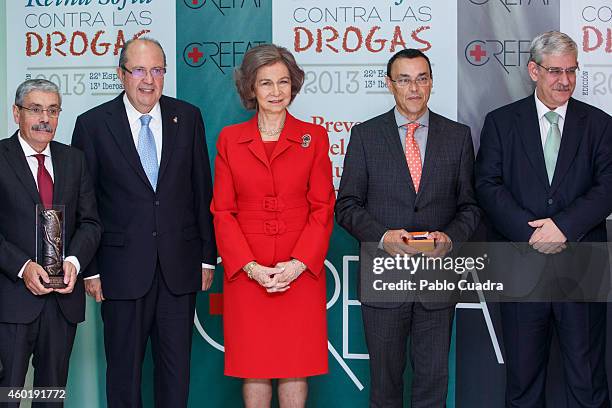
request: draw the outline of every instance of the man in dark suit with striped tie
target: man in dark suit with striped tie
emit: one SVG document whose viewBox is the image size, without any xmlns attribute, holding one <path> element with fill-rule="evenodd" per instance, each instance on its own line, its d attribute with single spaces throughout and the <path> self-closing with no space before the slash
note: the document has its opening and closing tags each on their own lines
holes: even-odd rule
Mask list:
<svg viewBox="0 0 612 408">
<path fill-rule="evenodd" d="M 31 355 L 34 359 L 34 387 L 66 387 L 69 360 L 78 322 L 84 321 L 85 301 L 82 272 L 94 256 L 102 231 L 96 208 L 95 196 L 83 154 L 76 149 L 53 141 L 61 109 L 61 99 L 58 88 L 53 82 L 38 79 L 25 81 L 18 87 L 13 108 L 13 116 L 20 129 L 9 138 L 0 141 L 0 235 L 0 356 L 4 372 L 0 382 L 0 387 L 23 387 Z M 64 244 L 65 258 L 63 265 L 65 289 L 46 288 L 43 282 L 49 282 L 48 273 L 36 262 L 37 246 L 36 205 L 53 206 L 64 206 L 65 239 Z"/>
<path fill-rule="evenodd" d="M 453 301 L 432 302 L 436 297 L 426 300 L 412 296 L 398 299 L 391 296 L 385 301 L 378 302 L 368 299 L 364 285 L 364 247 L 373 243 L 389 255 L 418 255 L 419 249 L 404 242 L 413 238 L 412 232 L 429 231 L 428 238 L 435 239 L 436 248 L 425 254 L 432 257 L 445 256 L 452 247 L 468 240 L 479 222 L 480 212 L 476 204 L 473 182 L 474 150 L 469 128 L 430 111 L 427 106 L 433 83 L 431 67 L 427 56 L 416 49 L 405 49 L 394 55 L 388 62 L 386 83 L 397 105 L 389 111 L 354 127 L 345 159 L 336 207 L 336 218 L 339 224 L 360 241 L 362 248 L 362 285 L 360 295 L 367 344 L 370 356 L 371 407 L 403 407 L 403 374 L 406 366 L 407 342 L 410 337 L 410 359 L 413 371 L 412 390 L 412 408 L 445 406 L 448 380 L 448 356 L 455 305 Z"/>
</svg>

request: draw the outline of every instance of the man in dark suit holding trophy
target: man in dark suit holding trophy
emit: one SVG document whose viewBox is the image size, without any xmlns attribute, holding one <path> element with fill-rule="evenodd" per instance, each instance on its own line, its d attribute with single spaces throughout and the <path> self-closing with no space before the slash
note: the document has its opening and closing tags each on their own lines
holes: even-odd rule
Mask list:
<svg viewBox="0 0 612 408">
<path fill-rule="evenodd" d="M 80 273 L 94 256 L 102 231 L 96 208 L 93 186 L 87 172 L 84 155 L 76 149 L 53 141 L 61 108 L 61 99 L 58 88 L 53 82 L 38 79 L 25 81 L 18 87 L 13 108 L 13 116 L 20 129 L 9 138 L 0 141 L 0 245 L 0 358 L 3 366 L 0 387 L 23 387 L 31 356 L 33 355 L 34 387 L 66 387 L 69 360 L 78 323 L 84 320 L 85 305 L 84 286 Z M 60 209 L 62 213 L 55 213 L 63 222 L 53 226 L 58 235 L 53 237 L 59 256 L 52 259 L 59 267 L 59 274 L 64 276 L 56 285 L 50 285 L 53 275 L 37 246 L 43 239 L 37 231 L 38 208 Z"/>
</svg>

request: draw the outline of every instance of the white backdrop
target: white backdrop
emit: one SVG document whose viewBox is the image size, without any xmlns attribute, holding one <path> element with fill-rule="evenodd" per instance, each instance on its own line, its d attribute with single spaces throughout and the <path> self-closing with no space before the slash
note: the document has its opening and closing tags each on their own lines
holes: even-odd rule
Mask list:
<svg viewBox="0 0 612 408">
<path fill-rule="evenodd" d="M 175 53 L 176 45 L 175 2 L 163 0 L 150 0 L 144 4 L 128 2 L 113 4 L 107 0 L 95 0 L 86 5 L 57 5 L 53 2 L 48 6 L 38 6 L 48 2 L 24 1 L 9 1 L 6 5 L 7 54 L 7 102 L 9 107 L 14 102 L 15 87 L 25 79 L 34 78 L 49 79 L 60 87 L 63 100 L 61 118 L 55 140 L 69 144 L 77 115 L 89 108 L 107 101 L 123 90 L 115 72 L 121 45 L 135 35 L 148 35 L 159 40 L 168 56 L 168 74 L 165 81 L 164 94 L 176 95 L 176 64 Z M 11 110 L 7 109 L 7 121 L 10 133 L 17 129 L 12 117 Z"/>
</svg>

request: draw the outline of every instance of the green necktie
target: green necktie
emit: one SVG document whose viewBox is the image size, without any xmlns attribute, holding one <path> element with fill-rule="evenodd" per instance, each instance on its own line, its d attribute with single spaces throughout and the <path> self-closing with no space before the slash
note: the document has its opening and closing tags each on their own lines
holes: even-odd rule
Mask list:
<svg viewBox="0 0 612 408">
<path fill-rule="evenodd" d="M 550 126 L 544 146 L 544 153 L 545 163 L 549 181 L 552 185 L 552 181 L 554 173 L 559 150 L 561 141 L 561 133 L 558 125 L 559 115 L 553 111 L 549 111 L 544 116 L 550 124 Z"/>
</svg>

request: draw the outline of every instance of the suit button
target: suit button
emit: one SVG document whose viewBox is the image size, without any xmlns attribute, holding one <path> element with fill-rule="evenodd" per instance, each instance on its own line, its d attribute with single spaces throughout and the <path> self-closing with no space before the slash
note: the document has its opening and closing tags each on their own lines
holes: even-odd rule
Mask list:
<svg viewBox="0 0 612 408">
<path fill-rule="evenodd" d="M 152 234 L 153 237 L 157 237 L 157 233 L 155 230 Z"/>
<path fill-rule="evenodd" d="M 551 198 L 549 198 L 547 202 L 549 204 L 547 205 L 552 205 L 553 203 L 553 199 Z"/>
<path fill-rule="evenodd" d="M 159 206 L 160 204 L 159 200 L 156 200 L 154 203 L 155 206 Z"/>
</svg>

